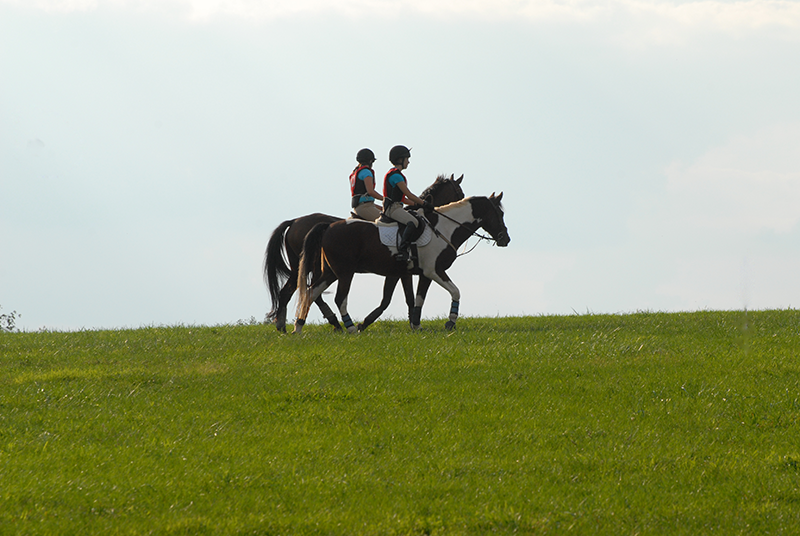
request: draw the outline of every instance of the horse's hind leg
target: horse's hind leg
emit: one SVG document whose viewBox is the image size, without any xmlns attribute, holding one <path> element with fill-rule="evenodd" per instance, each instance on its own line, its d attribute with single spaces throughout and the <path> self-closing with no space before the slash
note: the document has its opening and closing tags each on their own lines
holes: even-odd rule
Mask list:
<svg viewBox="0 0 800 536">
<path fill-rule="evenodd" d="M 350 333 L 356 332 L 357 329 L 347 311 L 347 299 L 354 274 L 350 273 L 339 277 L 335 298 L 335 302 L 338 308 L 345 328 Z"/>
<path fill-rule="evenodd" d="M 301 333 L 306 321 L 307 316 L 310 308 L 310 303 L 318 298 L 332 283 L 332 281 L 324 280 L 315 284 L 309 291 L 311 294 L 311 301 L 307 302 L 305 302 L 298 304 L 297 318 L 295 320 L 293 333 L 297 334 Z"/>
<path fill-rule="evenodd" d="M 279 332 L 286 333 L 286 324 L 287 308 L 292 296 L 297 288 L 297 273 L 293 273 L 280 291 L 278 306 L 275 319 L 276 327 Z M 329 323 L 337 331 L 341 331 L 341 326 L 335 314 L 320 295 L 314 302 L 318 307 L 323 315 Z"/>
<path fill-rule="evenodd" d="M 321 294 L 314 302 L 318 307 L 326 320 L 327 320 L 329 324 L 333 326 L 335 331 L 341 331 L 342 327 L 337 318 L 335 314 L 325 301 L 322 298 Z"/>
<path fill-rule="evenodd" d="M 277 331 L 285 333 L 286 331 L 286 318 L 288 305 L 293 295 L 297 288 L 297 275 L 296 273 L 286 281 L 279 294 L 279 301 L 276 313 L 275 320 Z"/>
<path fill-rule="evenodd" d="M 358 325 L 358 330 L 359 332 L 363 331 L 376 320 L 377 320 L 389 305 L 399 278 L 395 276 L 385 278 L 383 293 L 383 298 L 381 304 L 366 317 L 363 323 Z"/>
</svg>

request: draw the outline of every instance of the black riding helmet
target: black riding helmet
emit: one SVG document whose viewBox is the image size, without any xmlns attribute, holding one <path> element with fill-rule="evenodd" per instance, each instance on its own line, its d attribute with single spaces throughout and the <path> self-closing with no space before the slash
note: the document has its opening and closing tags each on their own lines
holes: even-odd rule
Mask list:
<svg viewBox="0 0 800 536">
<path fill-rule="evenodd" d="M 389 157 L 390 162 L 394 165 L 402 164 L 403 159 L 411 156 L 410 150 L 407 147 L 400 145 L 394 147 L 390 150 Z"/>
<path fill-rule="evenodd" d="M 363 164 L 369 165 L 373 163 L 376 159 L 373 151 L 367 148 L 362 148 L 357 154 L 356 159 L 358 163 Z"/>
</svg>

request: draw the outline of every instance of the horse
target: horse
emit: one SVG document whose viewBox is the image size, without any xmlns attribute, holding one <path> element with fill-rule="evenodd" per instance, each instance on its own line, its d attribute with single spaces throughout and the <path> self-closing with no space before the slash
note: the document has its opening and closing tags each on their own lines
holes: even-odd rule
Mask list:
<svg viewBox="0 0 800 536">
<path fill-rule="evenodd" d="M 315 213 L 282 222 L 273 232 L 268 242 L 264 257 L 263 268 L 263 277 L 271 298 L 272 307 L 266 318 L 268 322 L 274 321 L 279 332 L 285 332 L 286 316 L 287 307 L 297 287 L 300 258 L 304 238 L 313 227 L 320 223 L 332 223 L 345 220 L 341 218 L 320 213 Z M 454 180 L 454 174 L 448 178 L 441 174 L 420 196 L 424 200 L 430 201 L 433 205 L 443 205 L 465 198 L 460 185 L 463 179 L 463 173 L 460 178 Z M 315 302 L 326 320 L 337 330 L 342 329 L 335 314 L 319 294 Z M 402 280 L 410 313 L 413 308 L 413 291 L 409 274 L 408 280 Z M 384 302 L 388 307 L 387 292 L 389 301 L 398 280 L 386 280 L 384 290 Z M 391 293 L 387 290 L 391 285 Z"/>
<path fill-rule="evenodd" d="M 394 254 L 398 249 L 381 243 L 378 226 L 373 222 L 349 221 L 317 224 L 305 237 L 298 277 L 300 295 L 294 332 L 301 332 L 311 304 L 326 289 L 338 279 L 335 301 L 343 317 L 347 315 L 347 298 L 354 273 L 373 273 L 398 278 L 408 273 L 409 265 L 395 261 Z M 422 273 L 413 312 L 410 318 L 413 330 L 419 327 L 422 307 L 430 282 L 435 281 L 450 293 L 452 302 L 449 317 L 444 329 L 451 330 L 455 328 L 460 302 L 460 291 L 446 272 L 458 256 L 457 249 L 480 228 L 484 229 L 500 247 L 508 246 L 510 239 L 504 220 L 501 191 L 499 196 L 471 197 L 426 212 L 427 220 L 432 227 L 433 235 L 427 245 L 418 247 L 418 263 Z M 347 329 L 353 332 L 359 328 Z"/>
</svg>

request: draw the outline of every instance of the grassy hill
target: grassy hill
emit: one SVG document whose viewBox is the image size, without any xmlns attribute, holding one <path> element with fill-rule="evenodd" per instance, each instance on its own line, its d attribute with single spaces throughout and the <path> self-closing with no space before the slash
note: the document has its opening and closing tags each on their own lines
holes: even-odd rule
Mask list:
<svg viewBox="0 0 800 536">
<path fill-rule="evenodd" d="M 271 326 L 159 327 L 121 331 L 0 333 L 0 534 L 620 534 L 792 533 L 800 521 L 800 311 L 783 311 L 460 319 L 456 333 L 440 332 L 443 322 L 426 322 L 427 329 L 412 333 L 403 322 L 380 322 L 361 335 L 334 334 L 326 326 L 308 325 L 303 336 L 278 335 Z"/>
</svg>

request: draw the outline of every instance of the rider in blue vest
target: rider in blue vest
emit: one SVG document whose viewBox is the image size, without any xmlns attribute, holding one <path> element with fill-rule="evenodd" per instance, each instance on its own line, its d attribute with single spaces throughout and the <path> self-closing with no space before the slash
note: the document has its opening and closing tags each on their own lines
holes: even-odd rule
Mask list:
<svg viewBox="0 0 800 536">
<path fill-rule="evenodd" d="M 425 202 L 411 192 L 408 188 L 406 179 L 402 172 L 409 166 L 411 154 L 408 148 L 399 145 L 392 148 L 389 155 L 389 159 L 393 166 L 386 174 L 384 180 L 384 194 L 383 213 L 393 220 L 406 225 L 396 256 L 396 261 L 404 263 L 408 261 L 408 249 L 413 235 L 419 223 L 416 217 L 404 209 L 404 203 L 430 207 L 430 203 Z"/>
<path fill-rule="evenodd" d="M 383 196 L 375 190 L 375 177 L 372 166 L 376 159 L 374 153 L 369 148 L 364 148 L 358 152 L 356 158 L 359 165 L 354 169 L 350 176 L 351 196 L 351 207 L 358 216 L 366 220 L 373 221 L 380 217 L 380 211 L 373 201 L 378 200 L 384 200 Z"/>
</svg>

